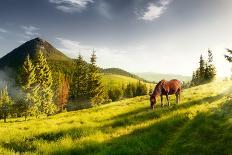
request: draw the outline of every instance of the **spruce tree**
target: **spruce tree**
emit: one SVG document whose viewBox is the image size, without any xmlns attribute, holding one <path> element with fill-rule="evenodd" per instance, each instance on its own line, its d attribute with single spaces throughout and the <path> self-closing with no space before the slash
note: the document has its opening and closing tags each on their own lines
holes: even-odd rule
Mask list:
<svg viewBox="0 0 232 155">
<path fill-rule="evenodd" d="M 225 55 L 226 60 L 230 62 L 232 62 L 232 50 L 228 49 L 227 48 L 227 53 L 229 54 Z"/>
<path fill-rule="evenodd" d="M 99 104 L 103 103 L 106 99 L 106 95 L 104 87 L 102 83 L 102 76 L 96 64 L 96 55 L 94 50 L 91 56 L 89 68 L 88 73 L 88 88 L 87 86 L 88 97 L 91 103 L 94 104 Z"/>
<path fill-rule="evenodd" d="M 6 119 L 9 114 L 10 114 L 11 108 L 13 104 L 13 102 L 8 94 L 7 86 L 5 86 L 5 89 L 4 87 L 2 91 L 1 89 L 0 96 L 0 111 L 1 117 L 3 117 L 5 123 L 6 123 Z"/>
<path fill-rule="evenodd" d="M 52 75 L 50 68 L 46 60 L 46 59 L 41 51 L 40 51 L 36 54 L 36 58 L 35 62 L 36 62 L 35 68 L 37 84 L 39 85 L 39 93 L 41 105 L 40 109 L 42 113 L 44 113 L 48 115 L 50 115 L 56 112 L 56 107 L 54 103 L 53 102 L 53 98 L 54 92 L 53 94 L 52 86 L 53 82 Z"/>
<path fill-rule="evenodd" d="M 129 83 L 126 88 L 125 90 L 125 94 L 124 92 L 126 98 L 130 98 L 134 96 L 133 95 L 132 85 Z"/>
<path fill-rule="evenodd" d="M 20 101 L 24 102 L 22 104 L 23 113 L 25 117 L 25 121 L 27 117 L 29 115 L 35 115 L 39 113 L 39 103 L 38 92 L 38 88 L 35 71 L 35 68 L 31 60 L 30 59 L 29 55 L 28 55 L 25 60 L 21 70 L 21 78 L 20 84 L 21 84 L 23 100 Z"/>
<path fill-rule="evenodd" d="M 213 55 L 211 50 L 208 50 L 208 60 L 206 64 L 205 71 L 205 81 L 210 82 L 215 79 L 216 75 L 216 68 L 213 64 Z"/>
<path fill-rule="evenodd" d="M 82 56 L 79 53 L 78 59 L 75 60 L 75 69 L 73 75 L 71 84 L 70 89 L 70 99 L 74 100 L 75 101 L 80 101 L 84 99 L 87 95 L 87 69 L 86 64 L 83 60 Z"/>
<path fill-rule="evenodd" d="M 191 84 L 193 87 L 196 83 L 196 75 L 194 71 L 193 71 L 191 83 Z"/>
<path fill-rule="evenodd" d="M 200 57 L 199 65 L 200 63 L 199 70 L 199 82 L 202 83 L 204 82 L 205 76 L 205 59 L 204 61 L 202 54 Z"/>
</svg>

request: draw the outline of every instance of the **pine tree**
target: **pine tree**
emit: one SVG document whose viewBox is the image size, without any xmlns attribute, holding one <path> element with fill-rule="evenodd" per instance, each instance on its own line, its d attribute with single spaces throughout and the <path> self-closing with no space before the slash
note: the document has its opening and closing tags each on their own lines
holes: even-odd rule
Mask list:
<svg viewBox="0 0 232 155">
<path fill-rule="evenodd" d="M 42 52 L 41 51 L 36 54 L 36 58 L 35 62 L 36 62 L 35 68 L 37 83 L 39 86 L 39 93 L 41 105 L 40 109 L 42 113 L 44 113 L 48 115 L 50 115 L 56 112 L 56 107 L 54 103 L 53 102 L 53 98 L 54 92 L 53 94 L 52 86 L 53 82 L 52 75 L 50 68 Z"/>
<path fill-rule="evenodd" d="M 38 114 L 39 110 L 39 104 L 38 91 L 38 87 L 36 79 L 35 68 L 30 59 L 29 55 L 28 55 L 25 60 L 21 70 L 21 79 L 20 83 L 22 90 L 23 98 L 21 108 L 22 108 L 24 112 L 23 111 L 25 118 L 26 121 L 27 116 L 31 114 L 31 115 L 35 115 Z"/>
<path fill-rule="evenodd" d="M 227 50 L 228 54 L 226 55 L 225 56 L 226 60 L 230 62 L 232 62 L 232 50 L 228 49 Z"/>
<path fill-rule="evenodd" d="M 225 56 L 226 60 L 231 63 L 232 63 L 232 50 L 228 49 L 227 50 L 228 54 L 226 55 Z M 231 78 L 232 80 L 232 75 Z M 232 69 L 231 70 L 232 72 Z"/>
<path fill-rule="evenodd" d="M 191 84 L 193 87 L 196 83 L 196 73 L 193 71 L 191 83 Z"/>
<path fill-rule="evenodd" d="M 213 55 L 211 50 L 208 50 L 208 60 L 206 64 L 205 71 L 205 80 L 206 82 L 210 82 L 214 80 L 216 76 L 216 68 L 213 64 Z"/>
<path fill-rule="evenodd" d="M 7 87 L 6 85 L 5 88 L 4 87 L 2 91 L 1 89 L 0 96 L 0 111 L 1 117 L 3 117 L 5 123 L 6 123 L 6 119 L 9 114 L 10 114 L 11 108 L 13 104 L 13 102 L 8 94 Z"/>
<path fill-rule="evenodd" d="M 91 56 L 89 68 L 88 73 L 88 88 L 87 86 L 88 93 L 88 97 L 91 103 L 94 104 L 99 104 L 103 103 L 106 99 L 106 93 L 104 87 L 102 83 L 102 76 L 97 66 L 96 65 L 96 55 L 94 50 Z"/>
<path fill-rule="evenodd" d="M 200 63 L 199 70 L 199 82 L 202 83 L 204 82 L 205 74 L 205 59 L 204 61 L 202 54 L 200 57 L 199 65 Z"/>
<path fill-rule="evenodd" d="M 146 84 L 144 84 L 140 81 L 139 81 L 136 86 L 136 91 L 135 96 L 137 96 L 146 95 L 147 93 L 147 88 Z"/>
<path fill-rule="evenodd" d="M 124 92 L 126 98 L 132 98 L 133 97 L 133 93 L 132 86 L 129 82 L 129 85 L 128 83 L 125 90 L 125 94 Z"/>
<path fill-rule="evenodd" d="M 80 53 L 77 60 L 75 60 L 75 69 L 73 75 L 71 84 L 70 89 L 70 99 L 74 100 L 79 101 L 83 100 L 87 95 L 87 67 L 84 61 L 83 60 L 82 55 L 81 57 Z"/>
</svg>

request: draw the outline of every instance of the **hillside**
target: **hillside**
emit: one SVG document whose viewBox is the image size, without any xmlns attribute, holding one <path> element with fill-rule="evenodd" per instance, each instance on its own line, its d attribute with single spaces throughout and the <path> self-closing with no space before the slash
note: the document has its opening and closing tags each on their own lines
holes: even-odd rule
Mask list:
<svg viewBox="0 0 232 155">
<path fill-rule="evenodd" d="M 144 79 L 150 81 L 154 81 L 156 82 L 162 79 L 170 80 L 171 79 L 178 79 L 182 81 L 190 81 L 191 79 L 191 77 L 190 76 L 186 76 L 174 74 L 168 74 L 154 73 L 147 72 L 143 73 L 135 73 L 135 74 Z"/>
<path fill-rule="evenodd" d="M 14 119 L 10 119 L 8 123 L 0 122 L 0 130 L 1 134 L 0 141 L 0 152 L 3 154 L 21 153 L 38 154 L 101 154 L 105 155 L 110 154 L 184 154 L 213 154 L 231 154 L 232 150 L 232 144 L 230 143 L 232 139 L 232 128 L 231 124 L 232 112 L 232 81 L 220 82 L 207 84 L 184 90 L 182 94 L 182 99 L 180 105 L 174 105 L 174 96 L 171 97 L 171 106 L 167 107 L 161 108 L 159 103 L 156 107 L 155 111 L 150 111 L 148 96 L 138 97 L 117 102 L 80 111 L 63 113 L 53 116 L 36 119 L 32 118 L 28 121 L 24 123 L 23 118 Z"/>
<path fill-rule="evenodd" d="M 140 81 L 138 79 L 126 76 L 114 74 L 104 74 L 103 79 L 102 78 L 103 83 L 107 89 L 115 88 L 120 87 L 122 87 L 123 85 L 125 86 L 130 83 L 136 83 Z M 145 82 L 147 85 L 148 89 L 151 89 L 149 88 L 153 86 L 153 84 L 151 83 Z"/>
<path fill-rule="evenodd" d="M 103 69 L 103 73 L 109 74 L 120 75 L 133 78 L 138 80 L 145 81 L 144 79 L 136 75 L 126 71 L 119 68 L 106 68 L 108 69 Z"/>
</svg>

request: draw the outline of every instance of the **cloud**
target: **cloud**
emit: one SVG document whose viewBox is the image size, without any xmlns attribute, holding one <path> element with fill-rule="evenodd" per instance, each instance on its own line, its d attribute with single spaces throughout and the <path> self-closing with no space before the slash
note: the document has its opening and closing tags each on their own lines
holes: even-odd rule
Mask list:
<svg viewBox="0 0 232 155">
<path fill-rule="evenodd" d="M 87 5 L 90 3 L 94 3 L 94 1 L 92 0 L 49 0 L 50 3 L 56 4 L 56 9 L 57 9 L 66 13 L 70 13 L 81 12 L 85 9 L 86 9 Z"/>
<path fill-rule="evenodd" d="M 7 33 L 8 31 L 6 29 L 0 28 L 0 33 Z"/>
<path fill-rule="evenodd" d="M 30 26 L 21 26 L 21 27 L 24 31 L 24 37 L 28 39 L 29 39 L 36 36 L 40 35 L 37 31 L 40 29 L 34 26 L 28 25 Z"/>
<path fill-rule="evenodd" d="M 93 50 L 95 50 L 97 55 L 97 62 L 100 67 L 106 68 L 111 67 L 115 67 L 126 68 L 128 63 L 134 64 L 131 62 L 130 61 L 134 58 L 130 58 L 128 55 L 129 52 L 126 50 L 128 50 L 132 47 L 130 47 L 127 49 L 122 50 L 109 48 L 107 47 L 98 47 L 90 45 L 84 45 L 77 41 L 67 39 L 63 38 L 56 38 L 59 42 L 60 43 L 60 47 L 58 47 L 58 49 L 68 56 L 76 59 L 79 53 L 83 56 L 86 61 L 89 61 L 89 59 Z"/>
<path fill-rule="evenodd" d="M 171 0 L 159 0 L 159 2 L 157 3 L 149 3 L 145 11 L 143 10 L 136 14 L 139 14 L 139 19 L 145 20 L 148 21 L 152 21 L 158 18 L 164 13 L 167 8 L 168 5 L 170 4 Z"/>
</svg>

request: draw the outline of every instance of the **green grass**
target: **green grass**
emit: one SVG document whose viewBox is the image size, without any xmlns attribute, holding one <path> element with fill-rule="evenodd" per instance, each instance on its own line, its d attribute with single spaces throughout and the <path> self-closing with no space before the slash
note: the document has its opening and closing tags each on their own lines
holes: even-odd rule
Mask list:
<svg viewBox="0 0 232 155">
<path fill-rule="evenodd" d="M 126 86 L 127 84 L 132 83 L 136 83 L 140 80 L 130 77 L 121 75 L 113 74 L 104 74 L 102 79 L 103 85 L 107 87 L 107 89 L 115 88 L 120 87 L 122 87 L 122 85 Z M 154 85 L 150 83 L 146 83 L 149 89 L 151 84 L 152 85 Z"/>
<path fill-rule="evenodd" d="M 74 112 L 68 112 L 49 117 L 32 118 L 24 123 L 23 118 L 13 119 L 9 119 L 7 123 L 0 122 L 0 154 L 10 154 L 14 153 L 33 154 L 102 154 L 106 155 L 113 154 L 232 154 L 232 95 L 232 82 L 227 81 L 208 84 L 184 90 L 182 94 L 182 100 L 180 105 L 174 105 L 175 96 L 171 96 L 171 106 L 160 107 L 159 103 L 154 111 L 149 110 L 149 96 L 145 96 L 128 99 L 101 106 Z"/>
<path fill-rule="evenodd" d="M 109 88 L 121 87 L 124 84 L 125 85 L 129 83 L 134 83 L 138 82 L 138 80 L 134 78 L 121 75 L 111 74 L 104 74 L 103 79 L 102 77 L 103 84 Z"/>
</svg>

